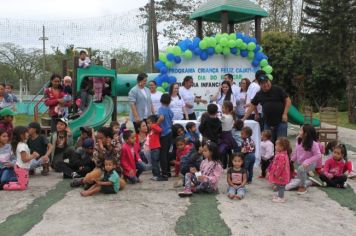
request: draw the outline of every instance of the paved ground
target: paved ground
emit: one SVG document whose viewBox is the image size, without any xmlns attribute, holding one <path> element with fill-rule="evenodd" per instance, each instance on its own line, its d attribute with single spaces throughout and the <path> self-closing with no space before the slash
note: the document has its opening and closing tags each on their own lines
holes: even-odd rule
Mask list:
<svg viewBox="0 0 356 236">
<path fill-rule="evenodd" d="M 99 195 L 82 199 L 79 194 L 80 189 L 70 189 L 68 181 L 63 181 L 59 174 L 51 172 L 50 176 L 46 177 L 36 176 L 31 178 L 29 190 L 22 192 L 0 192 L 0 235 L 90 235 L 98 234 L 105 235 L 256 235 L 352 235 L 356 230 L 356 208 L 350 210 L 356 203 L 356 196 L 352 189 L 356 189 L 356 180 L 348 182 L 352 188 L 330 192 L 317 188 L 311 188 L 305 196 L 299 196 L 294 192 L 286 192 L 287 203 L 279 205 L 271 202 L 272 191 L 265 180 L 256 179 L 248 188 L 247 198 L 242 201 L 231 201 L 226 196 L 226 174 L 221 177 L 219 189 L 220 193 L 216 195 L 197 195 L 190 199 L 181 199 L 177 197 L 177 193 L 180 189 L 173 188 L 173 184 L 177 179 L 173 178 L 168 182 L 154 182 L 149 180 L 150 173 L 143 174 L 144 184 L 130 185 L 124 190 L 115 195 Z M 356 142 L 355 131 L 340 129 L 341 140 L 356 149 Z M 350 152 L 349 156 L 356 165 L 356 156 L 354 152 Z M 295 134 L 299 127 L 290 127 L 290 135 Z M 345 197 L 344 202 L 339 200 Z"/>
</svg>

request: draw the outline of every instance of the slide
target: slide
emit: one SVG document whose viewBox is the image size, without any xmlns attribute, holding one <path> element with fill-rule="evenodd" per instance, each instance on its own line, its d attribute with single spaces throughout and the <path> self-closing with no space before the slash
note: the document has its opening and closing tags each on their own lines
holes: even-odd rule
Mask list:
<svg viewBox="0 0 356 236">
<path fill-rule="evenodd" d="M 86 111 L 78 118 L 72 121 L 70 121 L 69 126 L 73 133 L 74 141 L 80 136 L 80 127 L 85 126 L 96 129 L 105 125 L 108 120 L 110 120 L 113 112 L 114 106 L 113 101 L 111 97 L 105 96 L 104 100 L 100 103 L 95 103 L 91 101 Z"/>
<path fill-rule="evenodd" d="M 304 123 L 304 114 L 300 113 L 295 106 L 291 105 L 291 106 L 288 112 L 288 121 L 291 123 L 299 125 L 303 125 Z M 320 126 L 320 121 L 317 119 L 313 118 L 312 123 L 313 127 Z"/>
</svg>

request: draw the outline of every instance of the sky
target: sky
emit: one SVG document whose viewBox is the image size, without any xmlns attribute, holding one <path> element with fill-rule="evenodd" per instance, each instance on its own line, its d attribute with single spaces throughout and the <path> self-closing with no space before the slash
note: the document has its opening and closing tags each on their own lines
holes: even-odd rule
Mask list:
<svg viewBox="0 0 356 236">
<path fill-rule="evenodd" d="M 0 18 L 12 18 L 34 20 L 53 20 L 74 19 L 97 16 L 114 15 L 122 12 L 126 12 L 130 10 L 144 6 L 149 0 L 0 0 Z"/>
</svg>

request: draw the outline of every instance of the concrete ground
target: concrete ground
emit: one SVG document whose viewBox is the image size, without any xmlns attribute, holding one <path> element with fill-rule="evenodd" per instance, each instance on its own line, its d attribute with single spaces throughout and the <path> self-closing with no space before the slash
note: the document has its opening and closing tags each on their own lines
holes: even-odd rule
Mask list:
<svg viewBox="0 0 356 236">
<path fill-rule="evenodd" d="M 80 189 L 70 189 L 68 181 L 63 181 L 59 174 L 53 172 L 47 177 L 43 177 L 38 174 L 30 179 L 30 186 L 27 191 L 19 192 L 10 192 L 0 191 L 0 235 L 94 235 L 98 234 L 106 235 L 243 235 L 353 235 L 356 231 L 356 211 L 340 205 L 340 202 L 331 199 L 327 193 L 321 189 L 316 187 L 310 188 L 307 194 L 300 196 L 295 192 L 286 192 L 286 204 L 275 204 L 271 202 L 272 192 L 270 187 L 266 180 L 254 179 L 252 184 L 248 186 L 248 192 L 246 198 L 241 201 L 231 200 L 226 197 L 226 176 L 225 171 L 220 180 L 219 187 L 220 193 L 216 195 L 195 195 L 191 199 L 178 197 L 176 193 L 182 189 L 172 187 L 177 178 L 173 178 L 166 182 L 156 182 L 149 180 L 151 173 L 143 173 L 143 184 L 129 185 L 116 195 L 98 195 L 86 198 L 79 196 Z M 355 131 L 340 129 L 341 140 L 356 149 L 356 138 Z M 348 191 L 350 204 L 356 205 L 356 195 L 351 189 L 341 190 L 336 191 Z M 349 157 L 356 166 L 356 154 L 350 150 Z M 290 135 L 296 134 L 299 128 L 292 126 L 289 130 Z M 352 188 L 356 190 L 356 180 L 347 181 Z M 259 168 L 255 168 L 255 176 L 258 176 Z M 215 221 L 221 221 L 218 225 Z"/>
</svg>

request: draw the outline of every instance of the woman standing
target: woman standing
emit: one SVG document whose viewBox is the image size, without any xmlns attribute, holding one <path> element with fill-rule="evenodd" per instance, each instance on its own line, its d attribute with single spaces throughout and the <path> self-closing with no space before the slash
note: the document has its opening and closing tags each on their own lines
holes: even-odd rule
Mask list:
<svg viewBox="0 0 356 236">
<path fill-rule="evenodd" d="M 52 134 L 55 130 L 56 132 L 56 127 L 57 119 L 60 118 L 58 113 L 56 111 L 55 107 L 59 105 L 67 107 L 71 106 L 71 101 L 65 102 L 63 98 L 64 98 L 65 94 L 64 94 L 62 85 L 61 84 L 61 76 L 57 74 L 53 74 L 50 79 L 50 84 L 48 88 L 46 88 L 45 93 L 45 105 L 49 107 L 48 113 L 51 118 L 51 130 Z"/>
<path fill-rule="evenodd" d="M 236 104 L 234 95 L 233 95 L 230 83 L 226 81 L 223 81 L 218 92 L 212 99 L 213 102 L 214 100 L 217 104 L 219 108 L 219 111 L 221 111 L 222 106 L 225 100 L 226 101 L 230 101 L 233 105 L 235 109 L 236 105 Z"/>
<path fill-rule="evenodd" d="M 236 113 L 238 118 L 240 119 L 244 117 L 245 112 L 246 98 L 247 94 L 247 90 L 250 84 L 250 83 L 249 79 L 245 78 L 241 80 L 240 85 L 240 91 L 236 97 Z"/>
<path fill-rule="evenodd" d="M 187 120 L 189 120 L 189 118 L 184 101 L 179 94 L 179 87 L 178 83 L 172 83 L 169 89 L 169 94 L 171 97 L 171 102 L 169 106 L 173 113 L 174 114 L 173 119 L 174 120 L 183 120 L 184 118 Z M 183 115 L 184 113 L 184 117 Z"/>
<path fill-rule="evenodd" d="M 158 110 L 161 105 L 160 100 L 163 93 L 159 91 L 155 90 L 157 89 L 157 85 L 156 81 L 153 80 L 149 82 L 149 89 L 151 94 L 151 98 L 153 106 L 154 111 L 152 112 L 155 114 L 157 114 Z"/>
<path fill-rule="evenodd" d="M 138 123 L 143 120 L 146 120 L 148 116 L 152 115 L 154 111 L 154 110 L 151 99 L 151 94 L 148 88 L 145 87 L 145 86 L 147 82 L 147 74 L 143 73 L 140 73 L 137 78 L 137 85 L 133 87 L 130 91 L 128 95 L 128 100 L 130 103 L 130 118 L 134 125 L 136 133 L 138 133 Z"/>
<path fill-rule="evenodd" d="M 198 103 L 199 104 L 200 102 L 204 104 L 208 103 L 207 102 L 206 100 L 201 99 L 201 97 L 196 97 L 193 93 L 191 89 L 191 88 L 193 84 L 193 78 L 190 76 L 186 76 L 183 81 L 182 85 L 183 86 L 179 88 L 179 94 L 182 98 L 184 100 L 185 106 L 186 109 L 188 114 L 189 120 L 196 120 L 196 115 L 193 108 L 194 108 L 194 102 Z"/>
</svg>

